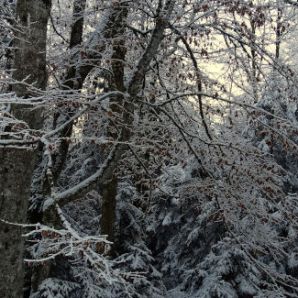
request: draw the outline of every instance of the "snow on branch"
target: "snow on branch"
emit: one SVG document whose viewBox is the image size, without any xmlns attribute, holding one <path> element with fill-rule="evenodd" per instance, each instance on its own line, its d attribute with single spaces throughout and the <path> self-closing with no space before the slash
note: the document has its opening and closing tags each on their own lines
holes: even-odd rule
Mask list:
<svg viewBox="0 0 298 298">
<path fill-rule="evenodd" d="M 54 198 L 48 198 L 44 204 L 44 210 L 50 207 L 55 203 L 59 203 L 59 206 L 64 206 L 70 202 L 80 198 L 86 194 L 90 191 L 95 188 L 99 180 L 104 174 L 105 170 L 109 167 L 110 162 L 112 161 L 117 148 L 120 145 L 117 143 L 115 143 L 108 156 L 105 161 L 97 171 L 92 175 L 75 186 L 62 192 L 55 194 L 53 194 Z"/>
<path fill-rule="evenodd" d="M 2 223 L 9 225 L 17 226 L 23 229 L 31 229 L 31 231 L 24 233 L 23 237 L 33 244 L 31 247 L 31 254 L 33 258 L 25 259 L 25 262 L 29 264 L 37 263 L 41 264 L 50 261 L 54 260 L 57 256 L 72 257 L 81 259 L 82 257 L 91 265 L 103 271 L 101 273 L 103 277 L 108 276 L 110 281 L 111 272 L 110 265 L 105 256 L 109 252 L 112 242 L 108 241 L 105 235 L 94 236 L 84 235 L 80 235 L 71 225 L 64 215 L 60 207 L 56 204 L 55 208 L 64 228 L 58 229 L 44 225 L 39 223 L 35 224 L 23 224 L 10 222 L 0 219 Z"/>
</svg>

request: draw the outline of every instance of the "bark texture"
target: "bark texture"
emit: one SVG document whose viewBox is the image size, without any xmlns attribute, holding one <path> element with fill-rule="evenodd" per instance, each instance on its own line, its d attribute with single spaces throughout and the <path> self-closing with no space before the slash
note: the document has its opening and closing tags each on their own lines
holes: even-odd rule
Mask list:
<svg viewBox="0 0 298 298">
<path fill-rule="evenodd" d="M 14 60 L 14 70 L 13 78 L 19 82 L 13 85 L 12 88 L 18 96 L 26 98 L 33 96 L 38 93 L 38 90 L 44 90 L 47 83 L 46 60 L 46 48 L 47 26 L 51 4 L 51 0 L 21 0 L 17 2 L 17 8 L 16 12 L 18 21 L 16 36 L 14 42 L 15 53 Z M 17 105 L 12 107 L 15 117 L 26 122 L 32 128 L 37 129 L 41 129 L 43 125 L 43 116 L 42 109 L 32 111 L 30 106 Z"/>
<path fill-rule="evenodd" d="M 31 175 L 34 167 L 34 158 L 35 154 L 33 150 L 29 149 L 12 149 L 0 148 L 0 219 L 10 222 L 17 223 L 26 223 L 28 199 L 30 194 Z M 0 297 L 5 298 L 17 298 L 23 296 L 23 280 L 24 270 L 23 261 L 24 241 L 21 240 L 21 227 L 8 224 L 1 221 L 0 226 Z"/>
<path fill-rule="evenodd" d="M 46 48 L 47 26 L 51 1 L 49 0 L 20 0 L 17 2 L 16 13 L 17 21 L 15 25 L 15 35 L 13 43 L 14 49 L 13 78 L 15 82 L 12 86 L 12 90 L 20 97 L 27 98 L 35 96 L 45 89 L 47 83 L 46 64 Z M 33 150 L 33 148 L 0 147 L 0 218 L 15 223 L 25 223 L 27 220 L 27 210 L 30 193 L 33 170 L 39 155 L 37 150 Z M 23 255 L 24 253 L 24 242 L 21 236 L 21 228 L 0 222 L 0 297 L 14 298 L 23 297 L 24 273 Z M 34 112 L 29 105 L 12 105 L 12 112 L 17 119 L 25 122 L 33 129 L 41 129 L 43 125 L 43 120 L 42 109 L 35 108 Z"/>
<path fill-rule="evenodd" d="M 126 6 L 119 3 L 119 7 L 115 6 L 113 14 L 111 16 L 111 21 L 113 25 L 110 29 L 110 36 L 114 37 L 113 45 L 112 66 L 112 70 L 113 74 L 110 87 L 111 91 L 116 91 L 125 92 L 124 79 L 124 64 L 126 52 L 124 33 L 125 31 L 125 23 L 128 11 Z M 116 241 L 114 233 L 115 214 L 116 206 L 116 200 L 118 184 L 118 180 L 114 173 L 117 170 L 113 168 L 110 174 L 104 182 L 103 180 L 99 187 L 102 198 L 101 217 L 101 233 L 108 236 L 109 241 Z M 116 96 L 115 98 L 111 98 L 110 103 L 110 107 L 111 111 L 116 118 L 120 116 L 122 112 L 119 106 L 123 105 L 123 96 Z M 118 135 L 111 121 L 110 121 L 108 129 L 108 137 L 117 142 Z"/>
</svg>

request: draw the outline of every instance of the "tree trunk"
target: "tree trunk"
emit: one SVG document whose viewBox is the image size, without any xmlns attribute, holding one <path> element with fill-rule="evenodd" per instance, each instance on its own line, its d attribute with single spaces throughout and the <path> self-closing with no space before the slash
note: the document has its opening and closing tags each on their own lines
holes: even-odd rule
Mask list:
<svg viewBox="0 0 298 298">
<path fill-rule="evenodd" d="M 13 90 L 18 96 L 26 98 L 36 95 L 38 93 L 38 89 L 43 90 L 45 89 L 47 83 L 46 58 L 47 26 L 51 4 L 51 0 L 19 0 L 17 3 L 17 8 L 16 13 L 18 21 L 17 29 L 14 44 L 15 51 L 14 62 L 14 70 L 13 78 L 19 82 L 13 85 Z M 43 117 L 42 108 L 36 109 L 32 112 L 31 107 L 22 105 L 13 105 L 12 110 L 15 117 L 26 122 L 32 129 L 41 129 L 43 126 Z M 26 84 L 20 83 L 24 80 Z"/>
<path fill-rule="evenodd" d="M 113 25 L 110 30 L 110 35 L 113 37 L 118 37 L 114 39 L 113 44 L 112 67 L 113 76 L 112 77 L 110 89 L 113 91 L 125 92 L 124 79 L 124 64 L 126 52 L 124 35 L 125 29 L 125 23 L 128 11 L 126 6 L 122 4 L 118 6 L 120 7 L 114 6 L 114 12 L 111 17 L 111 21 Z M 116 207 L 116 200 L 118 184 L 118 180 L 114 173 L 118 169 L 114 169 L 104 182 L 99 186 L 102 199 L 101 214 L 101 233 L 108 236 L 108 240 L 115 242 L 114 228 Z M 114 116 L 120 116 L 123 112 L 119 106 L 121 105 L 123 100 L 122 96 L 116 96 L 115 98 L 111 98 L 110 103 L 110 108 Z M 118 137 L 118 134 L 112 124 L 112 120 L 108 125 L 107 137 L 116 141 Z"/>
<path fill-rule="evenodd" d="M 13 68 L 14 68 L 13 78 L 15 82 L 12 86 L 12 90 L 20 97 L 26 98 L 34 96 L 39 93 L 39 90 L 44 90 L 47 82 L 46 67 L 46 48 L 47 26 L 51 1 L 47 0 L 19 0 L 17 3 L 16 12 L 17 22 L 15 25 L 15 37 L 13 43 L 13 47 L 15 48 Z M 7 221 L 15 223 L 25 223 L 27 219 L 27 210 L 30 193 L 33 171 L 38 155 L 38 150 L 26 147 L 0 147 L 0 218 Z M 0 261 L 0 297 L 14 298 L 23 297 L 24 273 L 23 254 L 24 256 L 24 242 L 21 236 L 21 228 L 19 227 L 2 222 L 0 225 L 0 252 L 1 256 Z M 12 113 L 17 119 L 25 122 L 33 129 L 41 129 L 43 125 L 42 109 L 36 109 L 32 110 L 30 106 L 20 105 L 12 105 Z"/>
<path fill-rule="evenodd" d="M 26 223 L 28 199 L 30 195 L 30 189 L 31 177 L 34 166 L 34 158 L 35 154 L 32 149 L 12 149 L 0 148 L 0 218 L 11 223 Z M 0 222 L 0 285 L 0 296 L 4 298 L 15 298 L 22 297 L 23 293 L 23 280 L 24 270 L 23 261 L 24 243 L 21 236 L 21 228 L 4 222 Z"/>
</svg>

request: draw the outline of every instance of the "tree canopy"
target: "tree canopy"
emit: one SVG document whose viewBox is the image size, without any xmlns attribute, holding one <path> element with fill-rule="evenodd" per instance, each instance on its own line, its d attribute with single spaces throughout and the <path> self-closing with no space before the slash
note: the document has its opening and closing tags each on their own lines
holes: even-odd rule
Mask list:
<svg viewBox="0 0 298 298">
<path fill-rule="evenodd" d="M 0 293 L 2 297 L 90 297 L 184 297 L 298 297 L 298 252 L 297 248 L 298 210 L 298 106 L 298 57 L 295 50 L 298 34 L 297 1 L 287 0 L 262 1 L 256 0 L 64 0 L 0 0 L 0 256 Z"/>
</svg>

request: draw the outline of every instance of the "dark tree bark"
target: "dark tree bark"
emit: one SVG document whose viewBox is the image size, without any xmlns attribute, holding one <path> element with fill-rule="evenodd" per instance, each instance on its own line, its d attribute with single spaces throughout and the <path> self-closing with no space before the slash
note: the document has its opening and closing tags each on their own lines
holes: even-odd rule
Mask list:
<svg viewBox="0 0 298 298">
<path fill-rule="evenodd" d="M 110 34 L 112 37 L 116 37 L 113 42 L 112 69 L 113 74 L 111 80 L 111 85 L 110 87 L 111 91 L 116 91 L 125 92 L 124 79 L 124 64 L 126 52 L 124 35 L 125 29 L 125 23 L 127 15 L 127 6 L 118 3 L 119 7 L 114 6 L 114 11 L 110 18 L 113 25 L 110 30 Z M 114 231 L 115 214 L 118 180 L 115 174 L 111 173 L 110 177 L 99 186 L 102 199 L 101 214 L 101 234 L 108 235 L 108 239 L 115 242 Z M 116 96 L 115 98 L 111 98 L 110 103 L 110 107 L 111 111 L 116 117 L 121 115 L 122 112 L 120 107 L 123 100 L 122 96 Z M 108 132 L 108 137 L 116 141 L 117 141 L 118 134 L 112 123 L 109 123 Z M 116 168 L 112 170 L 116 173 Z"/>
<path fill-rule="evenodd" d="M 175 1 L 168 0 L 162 8 L 160 1 L 158 16 L 155 27 L 152 34 L 151 39 L 138 64 L 135 72 L 128 86 L 127 91 L 131 98 L 125 100 L 123 105 L 122 120 L 125 125 L 121 130 L 121 131 L 117 141 L 123 142 L 117 146 L 112 160 L 109 164 L 100 180 L 100 185 L 102 188 L 102 209 L 101 232 L 108 235 L 108 239 L 114 241 L 113 228 L 115 220 L 115 214 L 117 189 L 117 177 L 115 177 L 115 172 L 120 162 L 123 155 L 130 147 L 122 143 L 124 143 L 129 141 L 133 132 L 131 132 L 133 120 L 133 107 L 135 98 L 141 90 L 144 79 L 148 68 L 157 51 L 164 36 L 164 31 L 168 25 L 168 20 L 171 15 Z M 124 66 L 123 62 L 125 58 L 126 51 L 124 47 L 125 42 L 120 40 L 119 44 L 115 44 L 114 49 L 114 55 L 115 63 L 113 64 L 114 82 L 114 88 L 119 91 L 125 91 L 123 82 L 124 72 Z M 123 32 L 124 28 L 122 24 L 125 19 L 127 13 L 122 7 L 122 12 L 117 14 L 121 16 L 116 24 L 116 31 L 118 29 L 118 34 L 123 36 Z"/>
<path fill-rule="evenodd" d="M 15 34 L 14 45 L 15 51 L 13 68 L 15 69 L 13 76 L 13 78 L 20 82 L 13 85 L 12 88 L 18 96 L 26 98 L 33 96 L 40 90 L 44 90 L 47 84 L 46 59 L 47 26 L 51 4 L 51 0 L 19 0 L 17 3 L 16 14 L 18 22 Z M 13 105 L 12 110 L 13 114 L 19 119 L 25 121 L 31 128 L 40 129 L 43 127 L 43 116 L 42 109 L 35 109 L 33 113 L 30 106 L 18 105 Z"/>
<path fill-rule="evenodd" d="M 101 224 L 102 232 L 108 234 L 109 238 L 113 238 L 113 228 L 115 216 L 115 199 L 117 183 L 115 176 L 115 172 L 120 162 L 123 155 L 130 147 L 124 143 L 129 141 L 133 132 L 131 130 L 133 122 L 133 107 L 136 102 L 136 98 L 141 90 L 144 78 L 152 60 L 155 56 L 164 37 L 164 32 L 167 27 L 174 5 L 175 1 L 169 0 L 162 7 L 162 0 L 159 9 L 159 15 L 156 21 L 156 25 L 152 33 L 150 41 L 137 65 L 134 73 L 128 85 L 127 89 L 128 97 L 119 99 L 124 103 L 121 114 L 122 122 L 126 124 L 118 133 L 116 143 L 113 147 L 103 165 L 92 175 L 87 179 L 81 182 L 73 189 L 66 190 L 56 195 L 56 201 L 61 206 L 81 198 L 91 190 L 100 186 L 102 190 L 104 198 Z M 121 71 L 117 72 L 123 68 L 122 62 L 118 65 L 114 64 L 115 69 L 112 70 L 118 75 L 114 77 L 114 83 L 119 85 L 114 86 L 115 90 L 121 90 L 123 85 Z M 116 51 L 113 55 L 118 55 L 121 53 Z"/>
<path fill-rule="evenodd" d="M 276 33 L 275 50 L 275 59 L 277 59 L 277 61 L 280 57 L 281 37 L 282 39 L 282 25 L 283 9 L 279 6 L 277 9 L 276 29 L 275 35 Z"/>
<path fill-rule="evenodd" d="M 71 27 L 70 38 L 70 42 L 69 47 L 72 48 L 80 47 L 82 42 L 83 37 L 84 15 L 85 10 L 86 6 L 86 0 L 75 0 L 73 6 L 73 22 Z M 93 67 L 89 64 L 81 65 L 78 70 L 75 61 L 74 61 L 73 65 L 66 70 L 65 77 L 62 84 L 61 88 L 65 90 L 79 90 L 83 87 L 84 81 Z M 62 130 L 60 134 L 62 138 L 59 148 L 58 153 L 53 156 L 54 163 L 53 168 L 53 173 L 55 182 L 57 181 L 60 175 L 67 157 L 69 146 L 69 142 L 65 139 L 71 136 L 73 129 L 73 123 L 71 123 Z M 60 113 L 56 113 L 53 124 L 54 128 L 59 124 L 60 118 Z M 67 119 L 62 119 L 62 121 L 67 121 L 72 115 L 74 111 L 70 109 L 68 113 Z M 75 56 L 74 60 L 78 60 L 79 50 Z"/>
<path fill-rule="evenodd" d="M 13 46 L 15 50 L 13 66 L 14 69 L 13 78 L 16 82 L 12 85 L 12 89 L 18 97 L 28 98 L 34 96 L 39 93 L 39 90 L 44 90 L 47 82 L 46 67 L 46 47 L 47 25 L 51 2 L 48 0 L 20 0 L 17 2 L 16 13 L 17 21 Z M 34 167 L 38 156 L 38 150 L 35 148 L 19 147 L 8 147 L 0 147 L 0 218 L 13 223 L 26 223 L 27 217 L 28 202 L 30 197 L 31 184 Z M 0 297 L 18 298 L 23 296 L 24 274 L 24 265 L 23 261 L 24 249 L 24 242 L 21 236 L 21 227 L 0 222 L 0 239 L 1 243 L 0 248 L 1 257 L 0 262 Z M 17 119 L 25 122 L 33 129 L 41 129 L 43 125 L 42 109 L 36 109 L 32 110 L 30 106 L 20 105 L 16 104 L 12 106 L 12 112 Z"/>
<path fill-rule="evenodd" d="M 35 154 L 34 150 L 26 148 L 22 149 L 4 148 L 0 148 L 0 219 L 13 223 L 26 223 L 28 199 L 30 195 L 30 191 L 31 177 L 34 166 L 34 160 Z M 24 268 L 23 264 L 24 242 L 21 236 L 22 230 L 20 227 L 1 221 L 0 226 L 0 296 L 4 298 L 17 298 L 22 297 L 23 287 Z"/>
</svg>

